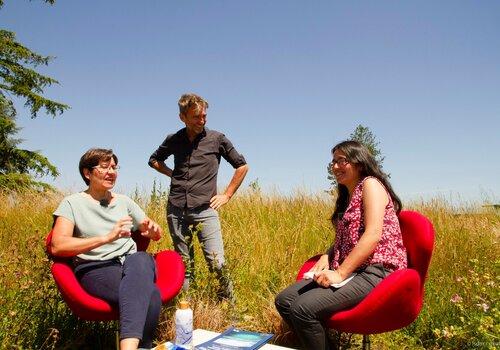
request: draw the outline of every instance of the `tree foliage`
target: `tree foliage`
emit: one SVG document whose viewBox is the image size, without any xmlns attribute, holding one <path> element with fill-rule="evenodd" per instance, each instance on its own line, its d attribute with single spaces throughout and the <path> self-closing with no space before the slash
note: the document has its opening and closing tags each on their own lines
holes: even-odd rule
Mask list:
<svg viewBox="0 0 500 350">
<path fill-rule="evenodd" d="M 23 141 L 14 137 L 20 129 L 15 123 L 15 111 L 12 102 L 0 95 L 0 189 L 14 189 L 18 190 L 23 188 L 46 189 L 48 186 L 32 178 L 48 175 L 54 177 L 58 176 L 57 169 L 48 160 L 48 159 L 36 151 L 31 151 L 19 148 L 17 146 Z"/>
<path fill-rule="evenodd" d="M 366 146 L 371 153 L 374 157 L 381 169 L 382 169 L 382 164 L 385 158 L 382 155 L 382 153 L 379 147 L 379 142 L 377 141 L 375 136 L 369 128 L 359 124 L 355 129 L 349 136 L 348 140 L 352 140 L 357 141 Z M 337 185 L 337 183 L 332 171 L 330 163 L 327 167 L 328 175 L 328 179 L 331 183 L 331 188 L 328 192 L 333 192 Z"/>
<path fill-rule="evenodd" d="M 40 74 L 33 69 L 40 65 L 47 65 L 52 58 L 49 56 L 43 56 L 33 52 L 16 41 L 14 33 L 6 30 L 0 30 L 0 92 L 5 99 L 6 97 L 6 92 L 26 100 L 25 105 L 31 112 L 31 117 L 35 118 L 40 109 L 44 108 L 48 114 L 54 116 L 63 112 L 68 106 L 51 100 L 42 96 L 43 88 L 59 82 L 54 79 Z"/>
<path fill-rule="evenodd" d="M 379 148 L 379 142 L 377 141 L 375 136 L 368 127 L 366 127 L 360 124 L 356 128 L 353 133 L 350 134 L 349 139 L 357 141 L 366 146 L 374 157 L 381 169 L 382 168 L 382 164 L 385 158 L 383 157 L 380 149 Z"/>
<path fill-rule="evenodd" d="M 50 4 L 54 4 L 56 0 L 42 0 L 45 2 Z M 3 7 L 4 3 L 4 1 L 2 0 L 0 0 L 0 10 Z M 29 0 L 31 1 L 33 0 Z"/>
<path fill-rule="evenodd" d="M 0 189 L 34 189 L 43 190 L 51 187 L 35 179 L 35 178 L 49 175 L 55 178 L 58 174 L 56 167 L 50 163 L 48 159 L 39 152 L 18 148 L 23 141 L 14 137 L 21 130 L 16 124 L 16 118 L 17 112 L 11 97 L 15 96 L 25 101 L 25 106 L 30 112 L 32 118 L 37 117 L 41 109 L 54 117 L 70 107 L 66 105 L 43 97 L 44 88 L 59 83 L 54 79 L 39 73 L 34 69 L 41 65 L 47 65 L 52 58 L 38 54 L 17 42 L 14 33 L 0 28 Z M 0 0 L 0 10 L 4 4 L 3 0 Z M 43 0 L 52 4 L 56 0 Z"/>
</svg>

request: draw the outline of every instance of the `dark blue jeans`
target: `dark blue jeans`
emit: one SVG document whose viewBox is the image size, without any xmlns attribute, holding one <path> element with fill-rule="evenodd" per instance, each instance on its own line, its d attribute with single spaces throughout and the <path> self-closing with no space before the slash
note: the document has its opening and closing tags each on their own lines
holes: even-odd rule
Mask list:
<svg viewBox="0 0 500 350">
<path fill-rule="evenodd" d="M 129 338 L 140 338 L 140 347 L 151 348 L 154 333 L 158 323 L 161 307 L 161 300 L 160 293 L 155 284 L 155 271 L 156 267 L 154 259 L 147 252 L 137 252 L 127 256 L 122 265 L 118 259 L 83 264 L 78 266 L 75 270 L 76 275 L 84 289 L 89 293 L 119 307 L 120 321 L 120 339 Z"/>
</svg>

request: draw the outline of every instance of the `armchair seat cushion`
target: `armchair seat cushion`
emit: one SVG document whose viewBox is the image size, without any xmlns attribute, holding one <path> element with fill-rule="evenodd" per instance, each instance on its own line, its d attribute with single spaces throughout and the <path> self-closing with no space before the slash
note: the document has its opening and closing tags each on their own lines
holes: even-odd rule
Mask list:
<svg viewBox="0 0 500 350">
<path fill-rule="evenodd" d="M 332 316 L 328 322 L 328 327 L 349 333 L 364 334 L 369 334 L 380 333 L 399 329 L 408 325 L 416 319 L 422 307 L 422 299 L 420 293 L 420 278 L 418 272 L 412 269 L 405 269 L 393 272 L 387 277 L 364 299 L 352 309 L 340 311 Z"/>
</svg>

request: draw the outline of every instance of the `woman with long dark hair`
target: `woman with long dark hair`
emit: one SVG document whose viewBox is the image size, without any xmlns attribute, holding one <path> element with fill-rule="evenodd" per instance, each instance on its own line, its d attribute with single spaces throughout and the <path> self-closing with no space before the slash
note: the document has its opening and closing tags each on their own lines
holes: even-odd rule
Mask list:
<svg viewBox="0 0 500 350">
<path fill-rule="evenodd" d="M 336 145 L 332 150 L 332 170 L 337 182 L 338 195 L 334 211 L 331 218 L 337 234 L 334 243 L 306 275 L 310 278 L 295 283 L 285 289 L 276 297 L 275 304 L 280 314 L 297 335 L 304 349 L 328 349 L 328 343 L 323 322 L 337 311 L 355 306 L 384 278 L 393 271 L 407 267 L 407 259 L 397 215 L 401 209 L 401 201 L 394 192 L 386 176 L 381 170 L 370 151 L 357 141 L 345 141 Z"/>
</svg>

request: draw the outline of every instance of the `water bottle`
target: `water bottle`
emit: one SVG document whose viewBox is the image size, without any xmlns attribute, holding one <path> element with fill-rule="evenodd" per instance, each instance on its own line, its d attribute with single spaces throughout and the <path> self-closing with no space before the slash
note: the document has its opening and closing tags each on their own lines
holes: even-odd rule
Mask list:
<svg viewBox="0 0 500 350">
<path fill-rule="evenodd" d="M 176 328 L 175 341 L 175 345 L 180 346 L 184 348 L 190 349 L 192 348 L 193 326 L 193 312 L 190 306 L 188 301 L 181 301 L 179 307 L 175 313 L 175 324 Z"/>
</svg>

